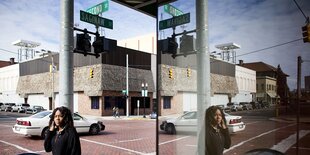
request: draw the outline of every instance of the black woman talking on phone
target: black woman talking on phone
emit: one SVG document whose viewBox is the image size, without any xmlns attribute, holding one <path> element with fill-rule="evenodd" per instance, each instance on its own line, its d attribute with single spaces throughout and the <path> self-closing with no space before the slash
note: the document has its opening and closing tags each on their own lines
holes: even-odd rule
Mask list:
<svg viewBox="0 0 310 155">
<path fill-rule="evenodd" d="M 223 155 L 224 148 L 228 149 L 230 147 L 231 143 L 231 139 L 229 133 L 229 131 L 226 125 L 226 121 L 225 116 L 223 111 L 220 107 L 216 106 L 211 106 L 206 110 L 205 121 L 206 125 L 205 148 L 205 155 Z"/>
<path fill-rule="evenodd" d="M 71 111 L 66 107 L 61 106 L 63 107 L 57 107 L 52 113 L 49 123 L 49 129 L 46 134 L 44 143 L 44 147 L 46 152 L 52 152 L 53 155 L 80 155 L 81 153 L 81 149 L 79 137 L 75 128 L 74 125 Z"/>
</svg>

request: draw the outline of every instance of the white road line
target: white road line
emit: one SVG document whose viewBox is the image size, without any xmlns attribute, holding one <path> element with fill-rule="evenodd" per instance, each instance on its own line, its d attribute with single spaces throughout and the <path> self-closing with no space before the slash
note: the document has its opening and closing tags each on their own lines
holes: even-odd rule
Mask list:
<svg viewBox="0 0 310 155">
<path fill-rule="evenodd" d="M 261 122 L 262 121 L 256 121 L 255 122 L 247 123 L 244 124 L 248 125 L 253 124 Z"/>
<path fill-rule="evenodd" d="M 271 130 L 267 132 L 261 134 L 257 136 L 251 138 L 247 140 L 241 142 L 235 145 L 224 151 L 224 153 L 225 153 L 236 148 L 237 147 L 241 146 L 241 145 L 245 144 L 245 143 L 260 137 L 265 135 L 276 131 L 281 129 L 289 127 L 295 125 L 295 123 L 293 124 L 291 124 L 283 127 L 277 128 L 273 130 Z"/>
<path fill-rule="evenodd" d="M 191 136 L 184 136 L 186 137 L 182 137 L 172 140 L 161 143 L 158 144 L 161 145 L 169 143 L 183 139 L 190 137 Z"/>
<path fill-rule="evenodd" d="M 197 147 L 197 145 L 187 145 L 185 146 L 193 147 Z"/>
<path fill-rule="evenodd" d="M 297 133 L 290 135 L 289 137 L 283 140 L 277 144 L 272 147 L 271 149 L 273 149 L 281 152 L 284 153 L 296 143 L 296 135 Z M 310 130 L 300 130 L 299 133 L 299 139 L 300 139 L 306 135 L 310 133 Z"/>
<path fill-rule="evenodd" d="M 1 140 L 0 141 L 1 142 L 14 147 L 20 150 L 26 151 L 26 152 L 30 153 L 34 153 L 36 152 L 22 147 L 18 145 L 14 144 Z"/>
<path fill-rule="evenodd" d="M 118 141 L 118 143 L 129 142 L 137 141 L 142 140 L 144 139 L 142 138 L 137 138 L 139 139 L 126 140 Z"/>
<path fill-rule="evenodd" d="M 129 152 L 135 153 L 137 154 L 144 155 L 148 153 L 144 153 L 129 149 L 125 148 L 112 145 L 104 143 L 94 141 L 82 138 L 79 139 L 87 142 L 88 142 L 97 144 L 105 146 L 114 148 L 122 150 Z"/>
<path fill-rule="evenodd" d="M 12 127 L 14 126 L 12 125 L 4 125 L 0 124 L 0 126 L 7 127 L 13 128 Z"/>
<path fill-rule="evenodd" d="M 300 147 L 298 148 L 301 150 L 310 150 L 310 148 Z M 297 148 L 295 147 L 291 147 L 295 149 Z"/>
</svg>

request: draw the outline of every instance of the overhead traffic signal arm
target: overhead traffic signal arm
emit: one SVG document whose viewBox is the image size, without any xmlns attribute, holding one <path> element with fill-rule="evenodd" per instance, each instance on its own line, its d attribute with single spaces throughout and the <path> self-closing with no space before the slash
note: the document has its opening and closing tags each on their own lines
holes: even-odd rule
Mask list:
<svg viewBox="0 0 310 155">
<path fill-rule="evenodd" d="M 303 42 L 306 43 L 306 42 L 310 43 L 310 25 L 308 22 L 308 24 L 302 27 Z"/>
</svg>

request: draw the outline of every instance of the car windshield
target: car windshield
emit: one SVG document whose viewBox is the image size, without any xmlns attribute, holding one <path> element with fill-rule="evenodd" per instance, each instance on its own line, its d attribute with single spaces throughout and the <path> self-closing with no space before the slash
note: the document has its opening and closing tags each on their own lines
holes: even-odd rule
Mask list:
<svg viewBox="0 0 310 155">
<path fill-rule="evenodd" d="M 189 112 L 182 117 L 185 119 L 197 119 L 197 117 L 196 112 Z"/>
<path fill-rule="evenodd" d="M 34 115 L 30 116 L 32 118 L 42 118 L 52 113 L 51 111 L 42 111 L 44 112 L 40 112 Z"/>
</svg>

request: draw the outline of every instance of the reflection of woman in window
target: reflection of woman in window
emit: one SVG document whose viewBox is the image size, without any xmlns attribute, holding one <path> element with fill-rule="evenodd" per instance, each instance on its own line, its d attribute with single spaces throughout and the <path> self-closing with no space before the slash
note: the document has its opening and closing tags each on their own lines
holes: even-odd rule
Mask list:
<svg viewBox="0 0 310 155">
<path fill-rule="evenodd" d="M 228 129 L 226 125 L 226 121 L 225 116 L 223 112 L 220 108 L 221 107 L 214 106 L 210 106 L 206 111 L 205 120 L 206 126 L 205 147 L 205 154 L 208 155 L 222 155 L 225 147 L 227 149 L 229 148 L 231 144 L 231 140 Z"/>
</svg>

